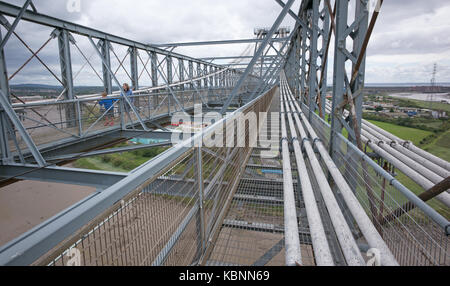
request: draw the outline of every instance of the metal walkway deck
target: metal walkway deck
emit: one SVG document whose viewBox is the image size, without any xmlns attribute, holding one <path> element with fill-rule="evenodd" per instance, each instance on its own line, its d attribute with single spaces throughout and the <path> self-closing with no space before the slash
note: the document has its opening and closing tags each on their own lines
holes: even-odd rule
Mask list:
<svg viewBox="0 0 450 286">
<path fill-rule="evenodd" d="M 450 163 L 414 146 L 362 120 L 366 49 L 379 12 L 368 13 L 367 1 L 294 0 L 276 1 L 282 9 L 271 27 L 258 34 L 256 39 L 154 45 L 141 43 L 41 14 L 36 9 L 31 0 L 26 0 L 22 8 L 0 1 L 0 23 L 7 32 L 0 40 L 0 186 L 23 180 L 65 183 L 96 188 L 94 193 L 6 244 L 0 247 L 0 265 L 95 265 L 194 266 L 365 265 L 450 265 L 450 193 Z M 108 172 L 59 167 L 65 163 L 81 158 L 154 147 L 171 143 L 173 147 L 128 173 Z M 60 84 L 60 95 L 30 101 L 13 93 L 9 83 L 34 57 Z M 199 59 L 174 52 L 176 47 L 245 43 L 249 46 L 242 55 Z M 100 94 L 77 95 L 74 81 L 85 68 L 91 69 L 100 80 L 108 98 L 115 102 L 108 111 L 99 107 Z M 36 52 L 27 45 L 27 38 L 20 35 L 22 23 L 49 31 L 49 38 Z M 11 36 L 32 53 L 19 68 L 7 65 L 12 49 Z M 39 52 L 50 44 L 55 44 L 61 72 L 56 75 L 41 58 Z M 395 170 L 403 172 L 423 189 L 423 193 L 415 194 L 395 178 Z M 334 51 L 332 100 L 327 101 L 328 57 Z M 113 147 L 118 143 L 133 138 L 159 140 L 156 144 Z M 192 128 L 183 133 L 167 130 L 164 126 L 190 122 Z M 286 17 L 296 20 L 293 29 L 282 27 Z M 123 96 L 128 92 L 121 82 L 131 80 L 132 96 Z M 73 70 L 75 60 L 84 64 L 76 74 Z M 216 64 L 217 60 L 232 59 L 232 64 Z M 113 125 L 105 124 L 105 117 L 113 115 Z M 291 10 L 295 2 L 301 5 L 298 14 Z M 346 70 L 348 61 L 352 62 L 351 74 Z M 330 43 L 333 37 L 336 41 L 332 52 Z M 352 48 L 341 44 L 352 41 Z"/>
</svg>

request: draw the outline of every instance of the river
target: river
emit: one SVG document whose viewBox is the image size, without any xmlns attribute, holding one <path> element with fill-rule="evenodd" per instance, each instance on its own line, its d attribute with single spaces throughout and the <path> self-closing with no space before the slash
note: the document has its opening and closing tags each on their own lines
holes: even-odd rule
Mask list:
<svg viewBox="0 0 450 286">
<path fill-rule="evenodd" d="M 423 101 L 430 101 L 429 97 L 430 97 L 431 94 L 419 93 L 391 93 L 393 94 L 389 94 L 389 96 L 397 98 L 407 99 L 411 99 Z M 438 102 L 445 101 L 450 104 L 450 95 L 446 93 L 440 93 L 438 94 L 433 94 L 433 100 L 431 101 Z"/>
</svg>

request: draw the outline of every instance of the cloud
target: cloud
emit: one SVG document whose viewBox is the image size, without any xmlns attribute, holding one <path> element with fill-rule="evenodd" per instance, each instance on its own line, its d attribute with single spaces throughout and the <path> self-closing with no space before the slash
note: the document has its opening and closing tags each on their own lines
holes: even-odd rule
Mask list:
<svg viewBox="0 0 450 286">
<path fill-rule="evenodd" d="M 182 0 L 160 1 L 136 0 L 131 1 L 119 0 L 99 0 L 93 1 L 81 0 L 81 13 L 70 13 L 66 8 L 67 1 L 40 0 L 36 2 L 37 9 L 41 13 L 94 28 L 109 33 L 146 43 L 167 43 L 176 42 L 252 38 L 254 27 L 270 27 L 282 9 L 275 1 L 247 0 L 230 0 L 224 1 L 202 0 Z M 368 49 L 366 82 L 397 82 L 405 81 L 429 82 L 433 62 L 438 62 L 438 80 L 449 82 L 448 73 L 450 62 L 449 58 L 450 40 L 448 33 L 450 29 L 450 4 L 437 0 L 411 0 L 406 3 L 402 1 L 385 1 L 383 6 Z M 225 45 L 223 46 L 185 47 L 176 49 L 177 52 L 197 57 L 240 55 L 249 45 Z M 52 29 L 21 21 L 17 29 L 18 32 L 35 51 L 49 38 Z M 13 36 L 5 49 L 10 74 L 14 71 L 32 54 Z M 52 76 L 37 61 L 32 60 L 33 67 L 26 69 L 15 78 L 13 83 L 29 82 L 37 78 L 41 81 L 51 80 Z M 55 72 L 59 72 L 59 64 L 57 52 L 57 44 L 54 39 L 39 55 Z M 77 80 L 78 84 L 99 84 L 95 74 L 87 66 Z M 93 54 L 93 49 L 85 38 L 76 36 L 77 43 L 87 57 Z M 85 62 L 76 49 L 72 48 L 74 74 Z M 97 72 L 101 73 L 101 61 L 94 57 L 93 64 Z M 126 50 L 116 46 L 115 50 L 120 58 L 126 54 Z M 294 26 L 294 21 L 289 15 L 282 25 Z M 23 0 L 10 0 L 6 2 L 19 6 L 23 4 Z M 330 51 L 329 73 L 332 74 L 333 55 Z M 296 1 L 293 10 L 297 12 L 301 1 Z M 121 80 L 127 80 L 126 73 L 120 72 Z M 7 32 L 2 28 L 3 35 Z"/>
</svg>

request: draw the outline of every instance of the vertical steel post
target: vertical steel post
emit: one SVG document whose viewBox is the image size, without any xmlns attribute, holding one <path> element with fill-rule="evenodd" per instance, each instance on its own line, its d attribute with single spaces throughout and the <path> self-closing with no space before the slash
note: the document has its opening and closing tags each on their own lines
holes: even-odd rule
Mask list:
<svg viewBox="0 0 450 286">
<path fill-rule="evenodd" d="M 302 41 L 301 48 L 301 73 L 300 88 L 301 86 L 300 93 L 300 100 L 304 103 L 306 102 L 304 96 L 306 96 L 305 90 L 306 88 L 306 61 L 307 41 L 307 30 L 303 28 L 302 27 L 301 34 Z"/>
<path fill-rule="evenodd" d="M 139 88 L 139 84 L 138 62 L 138 49 L 135 47 L 131 47 L 129 48 L 130 58 L 131 73 L 132 83 L 132 87 L 134 90 L 138 90 Z"/>
<path fill-rule="evenodd" d="M 220 87 L 225 88 L 226 84 L 225 86 L 225 77 L 226 71 L 222 71 L 222 73 L 220 75 Z"/>
<path fill-rule="evenodd" d="M 320 87 L 321 103 L 321 108 L 322 110 L 321 114 L 326 115 L 326 98 L 328 87 L 327 77 L 328 71 L 328 59 L 325 63 L 324 61 L 327 56 L 326 54 L 327 52 L 326 47 L 329 40 L 331 36 L 330 25 L 330 15 L 328 9 L 325 4 L 322 12 L 322 16 L 323 27 L 321 32 L 322 34 L 322 42 L 321 59 L 321 63 L 323 74 L 321 74 L 322 80 L 322 86 Z"/>
<path fill-rule="evenodd" d="M 154 52 L 150 52 L 149 54 L 151 58 L 151 75 L 152 87 L 157 87 L 158 85 L 158 70 L 157 72 L 158 67 L 158 63 L 157 54 Z M 158 91 L 154 91 L 153 94 L 154 102 L 154 106 L 158 106 L 159 104 L 159 98 Z"/>
<path fill-rule="evenodd" d="M 229 82 L 229 78 L 230 70 L 229 70 L 227 71 L 226 71 L 224 75 L 224 79 L 225 87 L 229 88 L 228 87 L 230 86 Z"/>
<path fill-rule="evenodd" d="M 8 163 L 12 161 L 9 144 L 8 130 L 12 130 L 11 123 L 7 115 L 3 109 L 0 109 L 0 149 L 2 162 L 3 164 Z M 7 68 L 5 58 L 4 49 L 0 49 L 0 88 L 3 93 L 7 98 L 10 104 L 10 91 L 8 77 Z M 0 30 L 0 40 L 2 40 L 2 35 Z M 15 136 L 15 134 L 11 134 L 11 136 Z"/>
<path fill-rule="evenodd" d="M 214 72 L 214 67 L 212 66 L 210 66 L 209 71 L 210 76 L 209 79 L 209 84 L 210 88 L 214 87 L 214 76 L 212 75 Z"/>
<path fill-rule="evenodd" d="M 197 146 L 196 151 L 197 161 L 197 170 L 198 192 L 198 201 L 199 207 L 197 215 L 197 230 L 198 246 L 197 255 L 198 259 L 203 255 L 206 247 L 205 221 L 204 214 L 204 183 L 202 165 L 203 164 L 202 157 L 202 153 L 201 146 Z"/>
<path fill-rule="evenodd" d="M 112 94 L 113 91 L 112 86 L 112 78 L 109 72 L 108 71 L 108 66 L 110 69 L 111 65 L 110 52 L 111 46 L 110 42 L 107 40 L 100 40 L 98 43 L 101 49 L 101 53 L 103 58 L 104 58 L 104 64 L 102 64 L 103 79 L 105 91 L 109 94 Z"/>
<path fill-rule="evenodd" d="M 197 62 L 197 78 L 200 78 L 202 74 L 201 63 L 199 62 Z M 197 81 L 197 85 L 199 89 L 201 89 L 202 83 L 200 79 L 198 80 Z"/>
<path fill-rule="evenodd" d="M 335 110 L 339 105 L 343 103 L 346 86 L 345 85 L 345 63 L 347 59 L 346 55 L 341 50 L 346 48 L 346 39 L 343 35 L 348 26 L 347 22 L 348 18 L 348 1 L 337 1 L 336 5 L 336 22 L 335 47 L 334 60 L 333 83 L 333 98 L 331 118 L 330 154 L 334 161 L 338 162 L 337 149 L 340 148 L 340 140 L 336 133 L 342 133 L 343 125 L 340 120 L 343 116 L 342 110 Z"/>
<path fill-rule="evenodd" d="M 173 61 L 172 56 L 166 56 L 167 70 L 167 82 L 169 85 L 173 83 Z"/>
<path fill-rule="evenodd" d="M 204 87 L 207 88 L 208 88 L 209 84 L 208 81 L 208 77 L 206 77 L 208 74 L 208 66 L 205 64 L 204 63 L 203 74 L 205 76 L 204 81 Z"/>
<path fill-rule="evenodd" d="M 61 70 L 61 75 L 64 91 L 64 98 L 68 100 L 74 99 L 74 94 L 73 77 L 71 60 L 70 43 L 75 41 L 74 40 L 68 31 L 64 29 L 59 30 L 58 40 L 59 54 Z M 69 128 L 74 127 L 78 125 L 78 120 L 80 116 L 80 109 L 74 104 L 67 104 L 65 107 L 65 116 L 66 126 Z"/>
<path fill-rule="evenodd" d="M 158 66 L 158 61 L 156 52 L 150 52 L 151 58 L 151 75 L 152 85 L 153 87 L 157 87 L 158 85 L 158 70 L 157 72 Z"/>
<path fill-rule="evenodd" d="M 217 72 L 218 74 L 219 69 L 220 68 L 216 67 L 215 66 L 214 71 L 216 74 L 214 76 L 214 86 L 215 88 L 219 87 L 219 78 Z"/>
<path fill-rule="evenodd" d="M 356 0 L 355 14 L 355 18 L 359 24 L 355 32 L 353 44 L 353 55 L 358 59 L 368 28 L 368 20 L 369 16 L 368 9 L 368 0 Z M 354 94 L 359 89 L 364 87 L 365 75 L 366 56 L 364 56 L 359 69 L 358 75 L 353 86 L 351 88 Z M 361 133 L 362 119 L 363 100 L 363 96 L 358 96 L 355 100 L 356 115 L 357 117 L 359 129 L 359 134 Z M 352 74 L 354 74 L 356 62 L 353 62 Z"/>
<path fill-rule="evenodd" d="M 184 60 L 180 58 L 178 59 L 179 75 L 179 81 L 181 82 L 185 81 L 185 73 Z M 184 90 L 185 89 L 185 85 L 183 84 L 181 85 L 180 86 L 180 90 Z"/>
<path fill-rule="evenodd" d="M 194 70 L 193 61 L 191 60 L 189 60 L 188 65 L 189 78 L 190 82 L 189 87 L 190 85 L 190 89 L 193 89 L 194 88 L 194 84 L 192 80 L 193 80 L 194 76 Z"/>
<path fill-rule="evenodd" d="M 301 97 L 300 96 L 300 72 L 301 52 L 301 36 L 298 32 L 295 39 L 295 54 L 294 73 L 295 78 L 294 95 L 297 98 Z"/>
<path fill-rule="evenodd" d="M 356 63 L 355 59 L 357 59 L 361 51 L 361 48 L 363 44 L 368 27 L 368 0 L 357 0 L 355 8 L 355 23 L 357 23 L 356 27 L 352 35 L 353 41 L 353 49 L 352 53 L 353 57 L 352 74 L 355 74 L 355 67 Z M 356 79 L 353 86 L 349 86 L 353 95 L 360 88 L 364 88 L 365 72 L 365 56 L 364 56 L 358 71 Z M 356 134 L 361 134 L 362 120 L 362 116 L 363 96 L 359 96 L 354 101 L 357 125 L 358 130 L 352 130 Z M 346 168 L 345 175 L 349 178 L 353 178 L 357 177 L 353 166 L 346 164 Z M 350 179 L 349 184 L 353 191 L 356 191 L 357 183 L 355 179 Z M 353 149 L 347 146 L 347 156 L 352 157 L 352 158 L 356 155 Z M 358 147 L 357 141 L 349 135 L 349 140 Z M 350 115 L 350 128 L 354 129 L 353 119 Z"/>
<path fill-rule="evenodd" d="M 333 105 L 332 110 L 332 133 L 330 145 L 330 153 L 334 159 L 334 148 L 337 148 L 336 136 L 332 136 L 335 132 L 341 132 L 343 125 L 340 120 L 343 115 L 341 110 L 336 110 L 336 108 L 342 105 L 346 99 L 344 96 L 349 90 L 353 95 L 359 89 L 364 86 L 365 70 L 365 54 L 353 86 L 349 87 L 345 84 L 350 82 L 346 73 L 345 65 L 346 59 L 351 59 L 353 63 L 353 72 L 368 28 L 368 0 L 357 0 L 355 8 L 355 22 L 350 26 L 354 28 L 349 32 L 348 25 L 348 1 L 337 1 L 336 24 L 336 31 L 334 75 Z M 361 130 L 362 116 L 362 107 L 363 97 L 359 96 L 355 101 L 355 105 L 357 125 L 359 130 L 349 130 L 356 134 L 360 134 Z M 353 41 L 353 49 L 352 53 L 348 52 L 346 45 L 346 41 L 348 37 L 352 37 Z M 355 144 L 354 137 L 349 139 Z M 349 124 L 350 128 L 353 128 L 354 124 Z"/>
<path fill-rule="evenodd" d="M 133 90 L 138 90 L 139 88 L 139 83 L 138 62 L 138 49 L 135 47 L 131 47 L 129 48 L 130 58 L 131 79 L 132 79 L 131 85 Z M 134 99 L 134 103 L 136 108 L 140 113 L 140 98 L 138 97 Z"/>
<path fill-rule="evenodd" d="M 319 15 L 319 0 L 312 0 L 311 19 L 311 28 L 312 34 L 310 38 L 310 58 L 309 81 L 309 86 L 308 90 L 309 96 L 308 95 L 309 109 L 309 120 L 312 120 L 312 114 L 316 109 L 317 87 L 317 73 L 318 65 L 317 67 L 318 50 L 318 41 L 319 29 L 318 25 Z"/>
<path fill-rule="evenodd" d="M 167 73 L 167 84 L 169 85 L 173 83 L 173 63 L 172 58 L 169 54 L 167 57 L 166 55 Z M 170 117 L 171 111 L 171 96 L 169 96 L 167 97 L 168 101 L 168 113 Z"/>
</svg>

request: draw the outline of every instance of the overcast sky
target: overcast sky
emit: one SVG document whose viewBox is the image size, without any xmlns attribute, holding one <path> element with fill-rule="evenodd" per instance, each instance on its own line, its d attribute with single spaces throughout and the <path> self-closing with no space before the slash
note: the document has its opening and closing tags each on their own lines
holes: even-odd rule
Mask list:
<svg viewBox="0 0 450 286">
<path fill-rule="evenodd" d="M 146 43 L 162 43 L 211 40 L 252 38 L 254 27 L 270 27 L 282 9 L 274 0 L 173 0 L 169 1 L 157 0 L 81 0 L 81 12 L 69 12 L 66 7 L 67 1 L 34 0 L 35 5 L 39 12 L 87 26 L 113 34 Z M 385 0 L 369 46 L 367 61 L 366 83 L 417 83 L 430 82 L 434 62 L 438 64 L 437 82 L 450 82 L 450 1 L 442 0 L 411 0 L 407 1 Z M 233 55 L 240 55 L 249 45 L 216 46 L 180 48 L 175 51 L 195 57 L 203 57 Z M 35 59 L 12 80 L 11 84 L 26 83 L 43 83 L 56 84 L 51 75 Z M 48 39 L 51 29 L 28 23 L 21 22 L 17 28 L 18 32 L 34 51 Z M 27 60 L 31 53 L 13 36 L 6 48 L 8 71 L 10 75 Z M 53 71 L 59 75 L 59 66 L 57 54 L 57 43 L 54 39 L 40 54 Z M 101 84 L 94 72 L 87 65 L 77 77 L 75 84 Z M 86 38 L 75 37 L 85 56 L 90 56 L 94 53 Z M 83 61 L 79 52 L 72 48 L 74 75 L 81 69 Z M 101 70 L 100 61 L 94 56 L 91 61 L 99 74 Z M 124 57 L 127 51 L 118 47 L 115 50 L 119 58 Z M 294 21 L 288 16 L 283 25 L 293 27 Z M 6 2 L 21 6 L 25 0 L 10 0 Z M 331 81 L 333 55 L 331 54 L 329 77 Z M 297 12 L 301 1 L 298 0 L 293 9 Z M 119 77 L 125 81 L 126 73 L 119 72 Z M 6 31 L 2 28 L 3 36 Z"/>
</svg>

